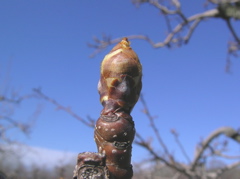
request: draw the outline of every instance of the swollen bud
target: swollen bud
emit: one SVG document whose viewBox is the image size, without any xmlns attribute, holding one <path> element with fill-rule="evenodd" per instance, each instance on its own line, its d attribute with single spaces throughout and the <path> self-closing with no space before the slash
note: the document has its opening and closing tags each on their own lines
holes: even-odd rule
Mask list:
<svg viewBox="0 0 240 179">
<path fill-rule="evenodd" d="M 94 138 L 98 148 L 98 152 L 106 156 L 106 165 L 110 174 L 110 178 L 119 179 L 132 179 L 133 173 L 131 162 L 132 144 L 135 134 L 134 123 L 130 114 L 139 97 L 142 86 L 141 77 L 142 79 L 142 67 L 139 61 L 137 54 L 133 51 L 127 38 L 123 38 L 121 42 L 119 43 L 106 55 L 101 64 L 101 76 L 98 85 L 98 89 L 100 96 L 100 100 L 103 106 L 104 107 L 98 120 L 97 120 L 94 134 Z"/>
<path fill-rule="evenodd" d="M 116 45 L 110 52 L 110 53 L 106 55 L 102 62 L 101 67 L 101 75 L 100 80 L 98 85 L 98 89 L 100 96 L 100 100 L 104 107 L 102 114 L 107 114 L 111 112 L 124 111 L 130 113 L 132 109 L 136 103 L 139 97 L 142 86 L 141 80 L 142 76 L 142 67 L 139 61 L 137 54 L 133 51 L 127 38 L 123 38 L 121 42 Z"/>
</svg>

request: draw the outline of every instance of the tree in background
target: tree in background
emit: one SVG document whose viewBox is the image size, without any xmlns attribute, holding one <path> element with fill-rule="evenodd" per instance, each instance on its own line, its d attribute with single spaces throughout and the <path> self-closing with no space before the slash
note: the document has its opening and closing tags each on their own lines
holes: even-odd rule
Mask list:
<svg viewBox="0 0 240 179">
<path fill-rule="evenodd" d="M 166 23 L 166 35 L 164 40 L 157 42 L 153 42 L 156 41 L 151 39 L 146 35 L 137 35 L 137 34 L 126 36 L 130 40 L 135 39 L 139 39 L 144 40 L 150 44 L 153 48 L 157 48 L 168 47 L 168 48 L 179 47 L 185 44 L 188 44 L 194 32 L 197 28 L 200 23 L 207 20 L 222 19 L 226 24 L 229 30 L 232 35 L 233 39 L 228 42 L 228 52 L 229 56 L 227 59 L 226 67 L 226 71 L 229 71 L 230 60 L 230 56 L 234 56 L 237 57 L 237 54 L 240 49 L 240 36 L 236 32 L 237 28 L 234 27 L 235 23 L 240 20 L 240 0 L 209 0 L 203 1 L 206 10 L 200 13 L 196 13 L 189 16 L 187 16 L 185 12 L 182 11 L 182 6 L 180 0 L 132 0 L 133 4 L 138 7 L 144 4 L 148 4 L 152 6 L 159 11 L 164 18 Z M 96 49 L 91 55 L 92 57 L 102 51 L 107 47 L 112 44 L 118 43 L 122 37 L 112 38 L 103 34 L 102 39 L 94 38 L 94 43 L 88 43 L 89 47 Z M 153 26 L 156 22 L 152 22 Z"/>
</svg>

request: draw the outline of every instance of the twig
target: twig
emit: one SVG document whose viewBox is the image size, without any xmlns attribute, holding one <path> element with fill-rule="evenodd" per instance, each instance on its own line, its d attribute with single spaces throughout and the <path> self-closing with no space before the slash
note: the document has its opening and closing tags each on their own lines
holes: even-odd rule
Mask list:
<svg viewBox="0 0 240 179">
<path fill-rule="evenodd" d="M 240 156 L 232 156 L 224 154 L 223 155 L 224 149 L 219 150 L 215 149 L 218 147 L 214 146 L 210 146 L 210 144 L 208 147 L 210 151 L 210 153 L 204 157 L 216 156 L 221 157 L 227 159 L 240 159 Z"/>
<path fill-rule="evenodd" d="M 144 113 L 148 118 L 149 119 L 151 128 L 152 128 L 159 143 L 163 149 L 165 153 L 168 157 L 172 155 L 169 154 L 169 152 L 161 137 L 159 133 L 159 131 L 156 127 L 156 125 L 154 121 L 154 119 L 150 113 L 147 105 L 142 94 L 140 96 L 140 100 L 144 108 Z"/>
<path fill-rule="evenodd" d="M 228 137 L 233 139 L 237 142 L 240 143 L 240 136 L 239 132 L 234 130 L 233 128 L 227 127 L 223 127 L 216 130 L 208 136 L 206 140 L 204 141 L 203 142 L 201 147 L 197 152 L 196 150 L 196 155 L 192 163 L 191 168 L 192 171 L 195 170 L 196 167 L 199 161 L 205 150 L 209 145 L 212 141 L 214 139 L 219 136 L 219 135 L 224 134 Z"/>
<path fill-rule="evenodd" d="M 178 13 L 179 12 L 179 8 L 178 8 L 175 10 L 171 10 L 169 9 L 165 6 L 161 5 L 158 1 L 154 0 L 149 0 L 149 2 L 148 0 L 149 4 L 153 5 L 155 7 L 160 10 L 163 14 L 168 14 L 173 15 Z"/>
<path fill-rule="evenodd" d="M 189 23 L 193 21 L 200 21 L 196 23 L 198 24 L 201 20 L 202 20 L 206 18 L 214 17 L 218 15 L 219 11 L 216 9 L 211 9 L 213 10 L 209 10 L 202 13 L 196 14 L 188 18 L 187 17 L 187 22 L 185 22 L 185 21 L 177 25 L 171 33 L 167 35 L 167 36 L 163 42 L 156 43 L 154 46 L 156 47 L 156 48 L 165 46 L 166 44 L 170 43 L 176 33 L 180 32 L 183 28 L 185 26 Z M 192 27 L 190 30 L 193 31 L 196 26 L 197 25 L 193 26 Z"/>
<path fill-rule="evenodd" d="M 29 133 L 30 125 L 17 122 L 17 120 L 14 120 L 8 116 L 0 116 L 0 119 L 3 119 L 9 123 L 12 124 L 13 128 L 17 128 L 20 129 L 23 133 L 27 134 Z M 5 127 L 6 129 L 6 126 Z"/>
<path fill-rule="evenodd" d="M 216 150 L 212 153 L 215 155 L 228 159 L 240 159 L 240 156 L 231 156 L 221 153 L 223 152 L 217 151 Z"/>
<path fill-rule="evenodd" d="M 95 123 L 96 122 L 91 119 L 87 120 L 86 120 L 82 118 L 71 110 L 70 108 L 62 106 L 62 105 L 55 100 L 49 97 L 43 93 L 42 93 L 40 89 L 36 89 L 36 88 L 32 90 L 39 95 L 41 97 L 47 101 L 51 103 L 56 106 L 58 107 L 56 108 L 64 111 L 69 114 L 73 117 L 81 122 L 87 126 L 93 128 Z"/>
<path fill-rule="evenodd" d="M 175 140 L 179 147 L 182 153 L 190 165 L 191 161 L 188 155 L 181 142 L 179 139 L 177 132 L 175 130 L 171 130 L 171 132 L 173 135 L 175 139 Z"/>
<path fill-rule="evenodd" d="M 181 165 L 182 164 L 178 165 L 175 163 L 171 163 L 169 162 L 161 156 L 158 155 L 152 148 L 149 143 L 147 143 L 137 132 L 136 135 L 137 139 L 138 137 L 138 141 L 135 141 L 135 145 L 136 144 L 144 148 L 153 156 L 155 160 L 158 160 L 162 162 L 169 167 L 189 177 L 192 175 L 190 174 L 189 174 L 187 169 L 186 169 Z M 179 167 L 180 165 L 181 167 L 181 168 Z"/>
<path fill-rule="evenodd" d="M 18 104 L 22 102 L 23 100 L 35 97 L 34 95 L 30 94 L 31 95 L 27 95 L 21 96 L 16 99 L 5 97 L 7 96 L 0 95 L 0 102 L 5 101 L 6 102 Z"/>
<path fill-rule="evenodd" d="M 141 101 L 144 107 L 144 112 L 148 118 L 150 122 L 150 125 L 153 130 L 158 141 L 163 149 L 165 154 L 162 156 L 166 155 L 168 158 L 168 160 L 167 160 L 163 157 L 157 154 L 150 145 L 150 143 L 143 139 L 143 137 L 138 133 L 135 135 L 138 140 L 135 141 L 135 144 L 139 145 L 147 150 L 153 156 L 155 160 L 158 160 L 162 162 L 166 165 L 181 173 L 190 178 L 191 174 L 191 172 L 182 165 L 178 163 L 175 163 L 174 158 L 170 154 L 160 135 L 155 123 L 154 124 L 154 119 L 150 113 L 147 105 L 142 95 L 140 97 L 140 101 Z"/>
<path fill-rule="evenodd" d="M 230 23 L 230 19 L 226 19 L 226 21 L 227 25 L 231 32 L 231 33 L 238 44 L 240 45 L 240 40 L 232 26 L 231 21 Z"/>
<path fill-rule="evenodd" d="M 198 19 L 197 20 L 196 19 L 190 28 L 189 27 L 189 32 L 187 34 L 184 38 L 185 39 L 183 39 L 185 43 L 188 43 L 190 38 L 191 38 L 192 35 L 197 26 L 201 21 L 202 20 Z"/>
<path fill-rule="evenodd" d="M 170 46 L 170 45 L 173 41 L 174 36 L 178 33 L 187 25 L 192 22 L 194 22 L 194 24 L 190 27 L 189 31 L 186 36 L 183 40 L 186 42 L 188 42 L 194 30 L 200 22 L 204 19 L 214 17 L 218 17 L 219 13 L 218 9 L 212 9 L 202 13 L 196 14 L 188 18 L 181 23 L 178 24 L 166 37 L 164 41 L 155 43 L 147 36 L 145 35 L 131 35 L 126 37 L 130 40 L 133 39 L 139 39 L 147 41 L 153 48 L 160 48 L 166 46 Z M 91 44 L 88 46 L 96 48 L 95 49 L 95 50 L 91 55 L 92 58 L 94 56 L 103 50 L 108 46 L 119 42 L 123 38 L 121 37 L 119 38 L 113 39 L 109 39 L 106 41 L 102 40 L 96 40 L 95 38 L 96 45 Z M 169 11 L 167 10 L 163 10 L 167 12 Z M 178 41 L 174 41 L 175 44 Z M 168 12 L 170 13 L 172 13 L 172 11 Z"/>
</svg>

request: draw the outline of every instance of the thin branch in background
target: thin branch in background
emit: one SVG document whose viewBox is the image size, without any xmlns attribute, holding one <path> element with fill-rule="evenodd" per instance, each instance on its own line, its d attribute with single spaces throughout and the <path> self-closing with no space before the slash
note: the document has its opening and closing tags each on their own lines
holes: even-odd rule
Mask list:
<svg viewBox="0 0 240 179">
<path fill-rule="evenodd" d="M 173 10 L 171 10 L 165 6 L 160 4 L 158 1 L 153 0 L 149 0 L 148 2 L 151 6 L 152 5 L 158 9 L 159 9 L 162 14 L 169 14 L 173 15 L 178 13 L 179 11 L 179 9 Z"/>
<path fill-rule="evenodd" d="M 162 14 L 165 15 L 178 15 L 184 22 L 188 23 L 187 20 L 187 19 L 183 13 L 182 14 L 181 7 L 181 3 L 177 0 L 172 0 L 171 2 L 176 9 L 175 10 L 171 10 L 157 1 L 153 0 L 149 0 L 148 3 L 152 5 L 158 9 L 159 9 Z"/>
<path fill-rule="evenodd" d="M 18 142 L 12 137 L 14 136 L 9 135 L 11 131 L 15 130 L 15 131 L 19 132 L 27 137 L 29 137 L 29 135 L 34 124 L 37 119 L 37 118 L 41 111 L 41 108 L 37 107 L 33 114 L 32 115 L 28 117 L 27 121 L 22 121 L 11 116 L 15 113 L 15 107 L 18 107 L 23 101 L 36 97 L 34 94 L 25 95 L 19 96 L 17 92 L 12 92 L 10 95 L 7 90 L 2 90 L 5 91 L 5 94 L 1 93 L 0 96 L 0 102 L 1 106 L 0 113 L 0 142 L 7 145 L 11 144 L 15 144 Z M 8 89 L 10 88 L 5 87 Z M 3 151 L 4 149 L 0 150 Z"/>
<path fill-rule="evenodd" d="M 129 40 L 134 39 L 138 39 L 147 41 L 153 48 L 159 48 L 167 46 L 170 47 L 172 43 L 176 43 L 180 40 L 186 43 L 188 42 L 193 32 L 199 23 L 203 20 L 207 18 L 218 17 L 219 13 L 218 9 L 213 9 L 202 12 L 204 13 L 195 14 L 177 25 L 166 37 L 162 42 L 160 42 L 154 43 L 148 36 L 144 35 L 134 35 L 126 36 Z M 95 44 L 88 44 L 90 48 L 91 47 L 95 48 L 95 51 L 91 54 L 91 58 L 105 49 L 110 45 L 120 42 L 122 38 L 122 37 L 119 38 L 117 38 L 113 39 L 109 38 L 106 40 L 100 40 L 96 38 L 94 38 Z M 184 27 L 188 26 L 188 24 L 193 22 L 193 25 L 190 27 L 188 32 L 185 38 L 174 38 L 176 34 L 178 34 Z"/>
<path fill-rule="evenodd" d="M 20 129 L 24 134 L 29 134 L 30 130 L 30 126 L 31 127 L 29 124 L 21 123 L 17 122 L 17 120 L 14 120 L 8 116 L 0 116 L 0 119 L 3 120 L 4 120 L 9 123 L 11 127 Z M 5 127 L 6 129 L 6 126 Z"/>
<path fill-rule="evenodd" d="M 94 121 L 91 119 L 86 120 L 82 118 L 71 110 L 71 108 L 67 107 L 65 107 L 59 103 L 55 100 L 49 97 L 43 93 L 42 92 L 40 89 L 35 89 L 37 88 L 33 89 L 34 92 L 40 96 L 40 97 L 49 102 L 57 107 L 57 109 L 62 110 L 69 114 L 73 117 L 81 122 L 87 126 L 93 128 L 95 125 L 95 121 Z"/>
<path fill-rule="evenodd" d="M 183 22 L 178 24 L 172 31 L 171 33 L 167 35 L 167 36 L 163 42 L 159 42 L 154 45 L 157 49 L 159 47 L 163 47 L 167 44 L 170 44 L 172 40 L 174 37 L 174 35 L 181 31 L 187 24 L 188 26 L 188 23 L 196 21 L 201 21 L 206 18 L 215 17 L 218 15 L 219 11 L 216 9 L 211 9 L 213 10 L 209 10 L 202 13 L 196 14 L 187 18 L 187 22 L 183 21 Z M 197 26 L 193 26 L 190 30 L 193 31 L 194 29 L 195 28 L 192 28 Z"/>
<path fill-rule="evenodd" d="M 228 137 L 231 138 L 237 142 L 240 143 L 240 133 L 232 128 L 228 127 L 223 127 L 216 130 L 208 136 L 206 140 L 202 142 L 201 146 L 196 152 L 195 157 L 191 165 L 191 170 L 195 170 L 196 166 L 198 165 L 199 161 L 203 155 L 206 149 L 214 139 L 218 137 L 219 135 L 224 134 Z"/>
<path fill-rule="evenodd" d="M 226 21 L 228 28 L 229 28 L 232 35 L 235 41 L 231 42 L 228 43 L 228 55 L 226 61 L 225 71 L 228 73 L 232 72 L 230 71 L 231 67 L 231 57 L 230 57 L 231 55 L 236 57 L 238 56 L 237 51 L 239 51 L 240 49 L 240 40 L 233 27 L 232 26 L 230 19 L 226 19 Z"/>
<path fill-rule="evenodd" d="M 226 147 L 228 144 L 228 142 L 226 141 L 224 142 L 222 143 L 224 144 L 220 144 L 218 141 L 215 145 L 208 145 L 208 150 L 209 148 L 210 152 L 209 154 L 205 154 L 205 157 L 217 156 L 223 158 L 231 160 L 231 159 L 233 160 L 240 159 L 240 155 L 237 156 L 227 155 L 223 153 L 226 152 Z M 221 146 L 223 147 L 219 149 L 218 148 L 219 144 Z"/>
<path fill-rule="evenodd" d="M 36 96 L 32 94 L 29 95 L 27 95 L 21 96 L 15 99 L 16 98 L 9 98 L 5 96 L 1 95 L 0 96 L 0 102 L 7 102 L 12 103 L 19 104 L 23 101 L 27 99 L 33 98 Z"/>
<path fill-rule="evenodd" d="M 238 57 L 239 56 L 237 52 L 240 50 L 240 44 L 238 44 L 238 43 L 234 41 L 230 41 L 228 44 L 228 54 L 234 56 L 234 57 Z"/>
<path fill-rule="evenodd" d="M 144 113 L 147 117 L 149 119 L 150 125 L 153 130 L 156 137 L 159 143 L 163 149 L 165 153 L 168 157 L 171 156 L 169 152 L 167 147 L 163 141 L 159 133 L 159 130 L 158 130 L 154 121 L 154 117 L 151 115 L 147 105 L 142 94 L 140 96 L 140 100 L 144 108 Z"/>
<path fill-rule="evenodd" d="M 231 73 L 231 59 L 229 54 L 228 54 L 226 59 L 225 72 L 230 73 Z"/>
<path fill-rule="evenodd" d="M 231 156 L 223 155 L 222 151 L 224 150 L 225 146 L 225 144 L 223 144 L 223 148 L 221 149 L 221 153 L 214 151 L 216 152 L 211 154 L 213 155 L 206 156 L 208 155 L 204 155 L 205 152 L 208 147 L 210 147 L 210 143 L 216 138 L 220 135 L 223 134 L 239 143 L 240 143 L 240 135 L 239 131 L 237 131 L 229 127 L 223 127 L 218 129 L 208 136 L 206 140 L 202 142 L 201 146 L 200 146 L 196 152 L 196 156 L 195 157 L 191 163 L 190 168 L 187 167 L 181 164 L 177 163 L 173 160 L 167 161 L 163 156 L 165 155 L 158 155 L 156 151 L 150 146 L 150 143 L 145 140 L 138 134 L 136 134 L 137 139 L 138 139 L 135 143 L 141 146 L 147 150 L 153 156 L 155 160 L 158 160 L 162 162 L 166 165 L 187 176 L 202 176 L 202 175 L 201 171 L 199 174 L 197 166 L 201 166 L 199 165 L 206 160 L 209 156 L 214 156 L 216 154 L 221 155 L 221 157 L 234 158 L 239 157 L 237 156 Z M 157 129 L 153 118 L 150 114 L 147 105 L 146 107 L 146 103 L 143 98 L 140 98 L 145 107 L 145 113 L 148 117 L 150 121 L 153 131 L 155 131 L 155 135 L 159 137 L 160 137 L 160 144 L 163 148 L 160 135 Z M 188 161 L 190 161 L 190 159 L 187 155 L 182 145 L 178 139 L 176 137 L 177 141 L 177 142 Z M 212 175 L 211 171 L 210 173 L 205 173 L 206 177 Z M 171 156 L 169 153 L 168 155 L 169 159 Z M 221 170 L 222 172 L 226 170 Z M 230 166 L 227 167 L 230 168 Z"/>
<path fill-rule="evenodd" d="M 193 33 L 197 26 L 201 21 L 202 20 L 198 19 L 194 21 L 192 25 L 191 25 L 187 34 L 183 39 L 184 42 L 187 43 L 188 43 Z"/>
<path fill-rule="evenodd" d="M 190 177 L 190 175 L 187 170 L 188 169 L 185 169 L 182 165 L 178 165 L 174 162 L 171 162 L 171 163 L 163 157 L 164 155 L 162 156 L 158 155 L 150 145 L 150 144 L 145 141 L 139 134 L 136 134 L 136 136 L 138 139 L 138 141 L 135 141 L 135 145 L 136 144 L 146 149 L 154 158 L 154 160 L 163 162 L 165 165 L 185 175 L 189 177 Z"/>
<path fill-rule="evenodd" d="M 208 0 L 207 3 L 211 3 L 215 8 L 187 17 L 185 15 L 181 9 L 181 3 L 177 0 L 166 1 L 148 0 L 132 0 L 132 3 L 137 6 L 145 3 L 151 5 L 155 8 L 158 9 L 165 19 L 166 21 L 166 25 L 168 33 L 163 41 L 158 42 L 154 42 L 146 35 L 127 35 L 126 37 L 129 39 L 139 39 L 147 41 L 153 48 L 172 47 L 173 45 L 178 46 L 182 46 L 182 44 L 187 44 L 191 38 L 193 33 L 197 27 L 199 23 L 205 19 L 212 18 L 220 18 L 227 22 L 227 25 L 230 31 L 234 38 L 235 42 L 229 44 L 228 50 L 228 54 L 232 55 L 237 57 L 237 53 L 240 49 L 240 38 L 236 33 L 231 23 L 231 19 L 239 20 L 240 18 L 239 8 L 237 4 L 240 0 Z M 89 57 L 93 57 L 105 49 L 110 45 L 117 43 L 121 40 L 122 37 L 113 39 L 109 37 L 107 38 L 103 35 L 102 40 L 95 38 L 93 39 L 96 44 L 89 44 L 89 46 L 95 49 L 93 53 Z M 178 22 L 174 29 L 173 27 L 172 29 L 169 17 L 173 15 L 180 17 L 181 22 Z M 229 58 L 227 58 L 227 63 L 225 67 L 226 71 L 229 72 L 230 64 Z M 188 29 L 184 37 L 181 33 L 185 27 Z"/>
<path fill-rule="evenodd" d="M 210 152 L 214 153 L 216 151 L 223 152 L 221 153 L 228 151 L 228 142 L 229 144 L 228 140 L 221 140 L 219 139 L 221 138 L 217 137 L 211 142 L 212 143 L 208 145 L 208 149 L 210 149 Z"/>
<path fill-rule="evenodd" d="M 231 23 L 230 19 L 226 19 L 226 22 L 229 29 L 235 40 L 238 44 L 240 44 L 240 40 L 233 27 Z"/>
<path fill-rule="evenodd" d="M 172 27 L 170 21 L 169 16 L 164 16 L 164 18 L 166 22 L 167 29 L 167 33 L 170 33 L 172 31 Z"/>
<path fill-rule="evenodd" d="M 0 144 L 5 144 L 10 145 L 12 144 L 17 145 L 15 144 L 19 145 L 19 143 L 15 140 L 11 138 L 8 134 L 8 132 L 14 129 L 16 130 L 16 129 L 20 131 L 23 134 L 27 136 L 29 136 L 30 130 L 32 126 L 28 123 L 21 123 L 16 121 L 18 120 L 14 119 L 13 119 L 8 116 L 0 116 L 1 123 L 0 126 Z M 0 153 L 3 153 L 11 151 L 7 149 L 3 146 L 5 145 L 0 145 Z"/>
<path fill-rule="evenodd" d="M 217 151 L 215 150 L 213 154 L 217 156 L 219 156 L 223 158 L 230 159 L 234 159 L 232 160 L 239 159 L 240 159 L 240 156 L 231 156 L 221 153 L 223 152 Z"/>
<path fill-rule="evenodd" d="M 188 155 L 181 142 L 179 139 L 179 134 L 175 131 L 177 130 L 172 129 L 171 132 L 173 135 L 177 144 L 179 147 L 182 153 L 190 165 L 191 162 L 190 157 Z"/>
</svg>

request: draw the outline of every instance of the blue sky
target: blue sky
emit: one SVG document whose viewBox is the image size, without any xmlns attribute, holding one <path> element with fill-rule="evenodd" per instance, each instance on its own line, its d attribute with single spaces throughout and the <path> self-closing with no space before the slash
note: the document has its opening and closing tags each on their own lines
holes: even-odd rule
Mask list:
<svg viewBox="0 0 240 179">
<path fill-rule="evenodd" d="M 146 34 L 156 42 L 163 40 L 166 33 L 166 29 L 164 20 L 156 9 L 148 5 L 143 5 L 137 8 L 128 0 L 122 1 L 118 0 L 114 1 L 108 0 L 101 1 L 93 0 L 84 1 L 76 0 L 47 0 L 23 1 L 13 0 L 0 2 L 0 65 L 1 93 L 16 91 L 20 94 L 29 94 L 33 88 L 40 87 L 45 94 L 55 99 L 62 104 L 69 107 L 83 118 L 87 116 L 97 119 L 102 108 L 97 90 L 97 83 L 99 79 L 100 62 L 113 46 L 110 47 L 93 58 L 88 57 L 94 51 L 86 45 L 94 36 L 101 37 L 102 32 L 115 38 L 135 34 Z M 188 45 L 179 48 L 169 49 L 165 48 L 154 49 L 146 42 L 139 40 L 132 40 L 132 47 L 138 55 L 143 66 L 143 94 L 152 114 L 157 117 L 156 123 L 161 135 L 172 153 L 182 161 L 185 161 L 170 132 L 171 129 L 176 129 L 191 158 L 197 143 L 218 127 L 229 126 L 239 129 L 240 105 L 240 63 L 239 58 L 232 58 L 231 73 L 226 73 L 225 69 L 227 53 L 227 42 L 232 39 L 231 35 L 224 22 L 220 18 L 202 22 L 194 33 Z M 10 133 L 11 137 L 31 146 L 73 152 L 96 151 L 96 147 L 93 138 L 93 129 L 87 127 L 66 113 L 59 111 L 52 105 L 40 99 L 32 99 L 26 101 L 16 108 L 13 117 L 21 121 L 27 121 L 38 106 L 42 107 L 42 112 L 33 126 L 31 135 L 27 137 L 23 136 L 16 131 Z M 153 135 L 146 117 L 141 112 L 143 106 L 138 102 L 132 113 L 136 126 L 136 130 L 142 133 L 144 137 L 149 138 Z M 188 0 L 182 4 L 184 12 L 188 15 L 204 11 L 203 0 L 192 1 Z M 138 161 L 148 156 L 146 151 L 135 145 L 133 145 L 133 161 Z M 240 150 L 239 146 L 232 144 L 231 150 L 237 154 Z M 161 152 L 154 138 L 153 145 Z M 239 33 L 240 26 L 239 21 L 236 27 Z"/>
</svg>

